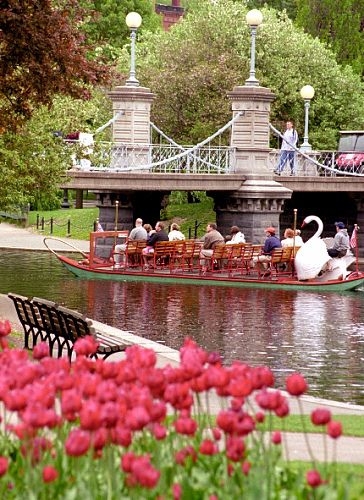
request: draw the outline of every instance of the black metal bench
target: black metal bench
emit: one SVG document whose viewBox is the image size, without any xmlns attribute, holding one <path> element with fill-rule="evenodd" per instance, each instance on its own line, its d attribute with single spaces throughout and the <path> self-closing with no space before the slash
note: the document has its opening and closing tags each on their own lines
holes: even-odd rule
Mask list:
<svg viewBox="0 0 364 500">
<path fill-rule="evenodd" d="M 90 357 L 105 359 L 112 354 L 125 351 L 129 344 L 120 343 L 120 339 L 101 333 L 94 328 L 91 320 L 78 312 L 58 305 L 51 301 L 35 297 L 33 299 L 10 293 L 7 296 L 13 300 L 18 316 L 19 320 L 22 325 L 25 335 L 24 340 L 24 348 L 32 350 L 37 343 L 44 341 L 48 342 L 50 355 L 60 357 L 65 353 L 71 361 L 74 350 L 74 344 L 77 339 L 88 335 L 92 335 L 98 343 L 97 352 Z"/>
</svg>

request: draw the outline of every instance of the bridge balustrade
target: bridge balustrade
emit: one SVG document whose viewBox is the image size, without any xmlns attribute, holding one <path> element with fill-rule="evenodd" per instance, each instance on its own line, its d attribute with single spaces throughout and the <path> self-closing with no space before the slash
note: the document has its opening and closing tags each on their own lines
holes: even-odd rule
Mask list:
<svg viewBox="0 0 364 500">
<path fill-rule="evenodd" d="M 79 170 L 110 172 L 140 171 L 160 173 L 197 174 L 231 174 L 236 172 L 235 148 L 220 145 L 196 146 L 181 146 L 169 144 L 137 144 L 131 145 L 123 144 L 115 146 L 110 143 L 99 143 L 98 149 L 105 152 L 98 157 L 103 159 L 100 163 L 96 154 L 92 159 L 92 164 L 88 159 L 87 163 L 81 162 L 72 168 Z M 303 153 L 297 149 L 295 161 L 296 167 L 296 176 L 300 177 L 317 176 L 323 177 L 350 176 L 364 176 L 364 165 L 360 166 L 352 164 L 348 161 L 346 167 L 339 167 L 336 161 L 341 152 L 333 151 L 314 151 Z M 269 152 L 267 167 L 273 172 L 279 160 L 280 150 L 273 149 Z M 286 164 L 287 175 L 289 168 Z M 105 156 L 109 156 L 109 162 Z"/>
<path fill-rule="evenodd" d="M 235 169 L 235 148 L 231 148 L 226 146 L 209 146 L 205 147 L 183 146 L 183 148 L 166 144 L 137 145 L 128 145 L 114 146 L 112 149 L 110 170 L 118 171 L 135 170 L 143 170 L 151 172 L 166 173 L 209 174 L 225 174 L 234 173 Z"/>
</svg>

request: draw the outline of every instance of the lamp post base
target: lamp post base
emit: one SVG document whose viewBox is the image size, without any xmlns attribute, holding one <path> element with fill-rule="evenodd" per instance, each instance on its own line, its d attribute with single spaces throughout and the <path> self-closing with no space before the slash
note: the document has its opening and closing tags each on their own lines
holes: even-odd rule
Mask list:
<svg viewBox="0 0 364 500">
<path fill-rule="evenodd" d="M 312 151 L 312 147 L 311 146 L 308 142 L 304 142 L 300 147 L 299 150 L 302 152 L 308 152 Z"/>
</svg>

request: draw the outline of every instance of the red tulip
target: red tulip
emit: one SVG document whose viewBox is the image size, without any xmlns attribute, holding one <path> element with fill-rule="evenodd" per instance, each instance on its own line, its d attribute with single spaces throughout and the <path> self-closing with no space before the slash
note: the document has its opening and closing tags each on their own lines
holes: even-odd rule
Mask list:
<svg viewBox="0 0 364 500">
<path fill-rule="evenodd" d="M 286 380 L 286 388 L 288 393 L 293 396 L 299 396 L 303 394 L 307 391 L 308 387 L 308 386 L 304 378 L 301 374 L 297 373 L 292 373 Z"/>
<path fill-rule="evenodd" d="M 9 466 L 8 458 L 3 456 L 0 456 L 0 477 L 1 477 L 6 474 L 7 471 Z"/>
<path fill-rule="evenodd" d="M 43 469 L 42 473 L 43 481 L 46 483 L 48 483 L 52 482 L 57 479 L 58 475 L 58 473 L 56 469 L 54 467 L 50 466 L 45 466 Z"/>
<path fill-rule="evenodd" d="M 321 485 L 322 484 L 322 480 L 319 472 L 315 470 L 311 470 L 306 473 L 306 480 L 309 486 L 310 486 L 313 488 L 315 488 Z"/>
<path fill-rule="evenodd" d="M 217 453 L 218 451 L 217 445 L 211 440 L 209 439 L 205 439 L 201 444 L 199 450 L 201 454 L 208 455 L 213 455 Z"/>
<path fill-rule="evenodd" d="M 276 445 L 281 444 L 282 440 L 282 436 L 280 432 L 278 431 L 274 431 L 276 432 L 273 432 L 271 437 L 272 443 Z"/>
<path fill-rule="evenodd" d="M 331 419 L 331 414 L 330 410 L 323 408 L 318 408 L 314 410 L 313 410 L 311 414 L 311 420 L 314 425 L 326 425 Z"/>
<path fill-rule="evenodd" d="M 65 445 L 65 449 L 67 454 L 71 456 L 81 456 L 87 453 L 90 446 L 91 439 L 89 433 L 80 429 L 73 429 L 70 433 L 66 440 Z"/>
<path fill-rule="evenodd" d="M 330 437 L 334 439 L 336 439 L 342 435 L 342 426 L 341 422 L 335 421 L 330 421 L 327 426 L 327 432 Z"/>
<path fill-rule="evenodd" d="M 4 337 L 10 334 L 11 332 L 11 325 L 9 321 L 10 320 L 1 320 L 0 323 L 0 337 Z"/>
</svg>

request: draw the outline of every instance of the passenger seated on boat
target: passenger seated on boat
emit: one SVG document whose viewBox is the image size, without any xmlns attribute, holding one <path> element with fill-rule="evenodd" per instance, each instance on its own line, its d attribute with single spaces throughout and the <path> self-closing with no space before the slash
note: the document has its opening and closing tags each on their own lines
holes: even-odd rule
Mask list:
<svg viewBox="0 0 364 500">
<path fill-rule="evenodd" d="M 276 231 L 274 227 L 267 227 L 265 230 L 266 235 L 266 239 L 262 248 L 261 255 L 253 257 L 253 267 L 260 266 L 260 268 L 265 270 L 268 268 L 268 264 L 271 260 L 271 255 L 272 251 L 276 248 L 281 248 L 281 242 L 276 235 Z"/>
<path fill-rule="evenodd" d="M 350 249 L 350 239 L 346 228 L 344 222 L 335 222 L 336 229 L 336 233 L 334 239 L 333 246 L 327 250 L 329 255 L 334 258 L 336 257 L 340 258 L 346 255 Z"/>
<path fill-rule="evenodd" d="M 204 257 L 211 257 L 213 253 L 215 247 L 219 245 L 225 245 L 225 241 L 223 236 L 217 230 L 217 225 L 214 223 L 208 223 L 206 229 L 206 233 L 203 240 L 203 247 L 200 252 L 200 264 L 202 271 L 206 271 L 205 261 Z"/>
<path fill-rule="evenodd" d="M 226 239 L 226 244 L 232 244 L 245 243 L 245 237 L 243 233 L 240 230 L 238 226 L 232 226 L 230 232 L 230 237 L 227 241 Z"/>
<path fill-rule="evenodd" d="M 185 240 L 185 236 L 180 230 L 180 226 L 176 223 L 172 223 L 171 228 L 171 230 L 168 235 L 169 241 L 181 241 Z"/>
<path fill-rule="evenodd" d="M 295 233 L 292 228 L 287 228 L 284 233 L 284 239 L 281 240 L 281 245 L 283 248 L 287 247 L 291 247 L 296 246 L 295 237 Z"/>
<path fill-rule="evenodd" d="M 303 245 L 304 243 L 304 242 L 301 236 L 301 230 L 297 229 L 295 231 L 295 246 L 299 247 Z"/>
<path fill-rule="evenodd" d="M 150 237 L 147 241 L 147 246 L 142 250 L 143 260 L 145 268 L 148 268 L 148 262 L 150 258 L 153 258 L 155 244 L 159 241 L 169 241 L 168 236 L 164 229 L 164 223 L 159 221 L 155 224 L 155 231 Z"/>
<path fill-rule="evenodd" d="M 127 241 L 147 241 L 147 232 L 143 226 L 143 221 L 141 218 L 137 218 L 135 222 L 135 227 L 131 231 L 128 237 Z M 114 256 L 115 268 L 122 267 L 125 265 L 125 252 L 127 247 L 127 243 L 126 243 L 116 245 L 114 249 Z"/>
</svg>

